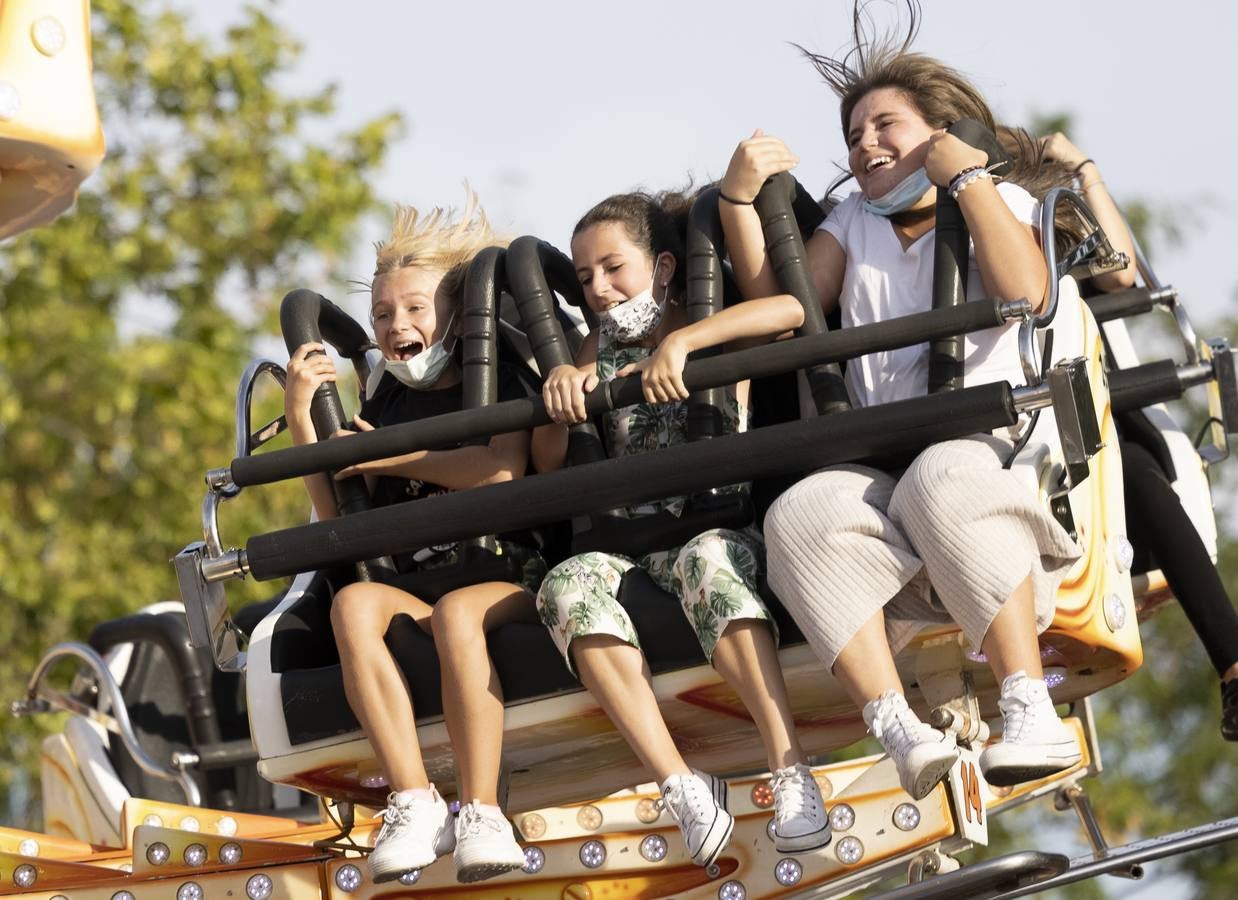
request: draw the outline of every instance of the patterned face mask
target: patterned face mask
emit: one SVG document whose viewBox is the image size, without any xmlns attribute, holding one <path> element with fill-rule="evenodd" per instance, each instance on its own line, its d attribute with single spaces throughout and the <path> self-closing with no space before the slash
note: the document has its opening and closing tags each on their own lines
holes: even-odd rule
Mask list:
<svg viewBox="0 0 1238 900">
<path fill-rule="evenodd" d="M 634 342 L 645 338 L 658 326 L 665 310 L 665 299 L 660 302 L 654 298 L 651 286 L 631 298 L 604 311 L 599 314 L 599 328 L 602 333 L 624 343 Z"/>
</svg>

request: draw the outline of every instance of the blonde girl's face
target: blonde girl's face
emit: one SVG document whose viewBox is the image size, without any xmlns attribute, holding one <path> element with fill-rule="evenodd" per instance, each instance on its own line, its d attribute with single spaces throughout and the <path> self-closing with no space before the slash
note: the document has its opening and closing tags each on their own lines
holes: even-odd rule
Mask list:
<svg viewBox="0 0 1238 900">
<path fill-rule="evenodd" d="M 917 169 L 924 166 L 930 136 L 937 130 L 930 126 L 903 92 L 894 88 L 876 88 L 863 96 L 853 109 L 847 136 L 849 166 L 865 196 L 872 200 L 886 194 Z"/>
<path fill-rule="evenodd" d="M 594 313 L 600 313 L 639 294 L 649 287 L 654 276 L 654 261 L 630 239 L 626 227 L 620 221 L 596 223 L 577 233 L 571 241 L 572 260 L 587 303 Z M 654 282 L 654 296 L 661 299 L 670 279 L 669 267 L 673 266 L 673 255 L 664 252 L 657 261 L 658 277 Z"/>
<path fill-rule="evenodd" d="M 371 318 L 376 342 L 387 359 L 409 359 L 444 336 L 451 319 L 452 301 L 439 289 L 445 273 L 416 266 L 410 266 L 389 271 L 375 277 L 372 284 Z"/>
</svg>

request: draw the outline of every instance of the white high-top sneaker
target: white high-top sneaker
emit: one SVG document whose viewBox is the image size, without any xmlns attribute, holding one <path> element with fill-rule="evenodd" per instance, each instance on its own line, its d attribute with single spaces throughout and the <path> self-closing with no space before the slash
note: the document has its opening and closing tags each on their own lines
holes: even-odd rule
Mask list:
<svg viewBox="0 0 1238 900">
<path fill-rule="evenodd" d="M 476 799 L 461 808 L 455 826 L 456 847 L 454 855 L 458 881 L 468 883 L 496 876 L 523 867 L 526 862 L 524 852 L 514 837 L 512 825 L 496 807 L 482 805 Z"/>
<path fill-rule="evenodd" d="M 924 798 L 947 775 L 959 756 L 959 749 L 951 737 L 921 721 L 908 705 L 904 696 L 893 690 L 888 690 L 878 698 L 866 704 L 863 710 L 863 717 L 871 732 L 895 762 L 903 789 L 916 800 Z"/>
<path fill-rule="evenodd" d="M 771 784 L 774 796 L 775 813 L 774 841 L 776 849 L 783 853 L 809 852 L 829 845 L 832 836 L 828 817 L 820 791 L 809 767 L 803 764 L 795 764 L 772 773 Z"/>
<path fill-rule="evenodd" d="M 710 866 L 727 846 L 733 829 L 734 820 L 714 795 L 714 787 L 696 774 L 672 775 L 661 787 L 662 802 L 679 825 L 687 849 L 694 863 L 703 866 Z"/>
<path fill-rule="evenodd" d="M 387 807 L 383 814 L 384 823 L 376 839 L 373 850 L 368 857 L 368 867 L 373 881 L 379 883 L 397 878 L 404 873 L 430 865 L 440 856 L 452 851 L 455 845 L 452 816 L 446 803 L 431 784 L 428 796 L 412 796 L 408 791 L 389 794 Z"/>
<path fill-rule="evenodd" d="M 1058 716 L 1043 679 L 1030 679 L 1021 669 L 1004 679 L 998 706 L 1002 714 L 1003 730 L 1001 740 L 985 749 L 980 758 L 980 767 L 990 785 L 1007 786 L 1045 777 L 1073 766 L 1082 760 L 1075 735 Z"/>
</svg>

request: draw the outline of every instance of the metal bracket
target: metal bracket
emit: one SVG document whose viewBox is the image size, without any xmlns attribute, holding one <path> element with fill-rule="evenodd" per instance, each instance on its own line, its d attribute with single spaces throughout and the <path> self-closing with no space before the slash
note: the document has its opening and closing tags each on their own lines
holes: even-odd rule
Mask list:
<svg viewBox="0 0 1238 900">
<path fill-rule="evenodd" d="M 1209 384 L 1209 420 L 1212 443 L 1199 449 L 1200 456 L 1210 465 L 1223 461 L 1229 454 L 1229 434 L 1238 432 L 1238 366 L 1234 360 L 1238 352 L 1230 348 L 1229 340 L 1222 338 L 1212 338 L 1202 346 L 1204 361 L 1211 364 L 1213 377 Z"/>
<path fill-rule="evenodd" d="M 1081 357 L 1052 367 L 1049 371 L 1048 380 L 1066 468 L 1066 480 L 1060 490 L 1052 493 L 1052 497 L 1065 493 L 1088 477 L 1090 470 L 1088 461 L 1104 447 L 1085 359 Z"/>
<path fill-rule="evenodd" d="M 244 672 L 247 655 L 241 650 L 242 633 L 231 618 L 222 582 L 204 578 L 203 565 L 207 555 L 205 542 L 195 542 L 185 547 L 173 560 L 182 599 L 185 608 L 192 647 L 210 647 L 217 669 L 228 672 Z"/>
</svg>

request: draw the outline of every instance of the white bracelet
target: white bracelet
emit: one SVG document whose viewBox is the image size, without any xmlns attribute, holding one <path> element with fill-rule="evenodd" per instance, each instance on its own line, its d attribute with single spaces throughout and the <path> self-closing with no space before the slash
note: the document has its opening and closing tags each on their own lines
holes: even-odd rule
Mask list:
<svg viewBox="0 0 1238 900">
<path fill-rule="evenodd" d="M 951 197 L 956 200 L 965 188 L 969 185 L 979 180 L 986 179 L 991 181 L 995 178 L 990 172 L 984 169 L 976 169 L 975 171 L 967 173 L 959 182 L 951 187 L 950 192 Z"/>
</svg>

